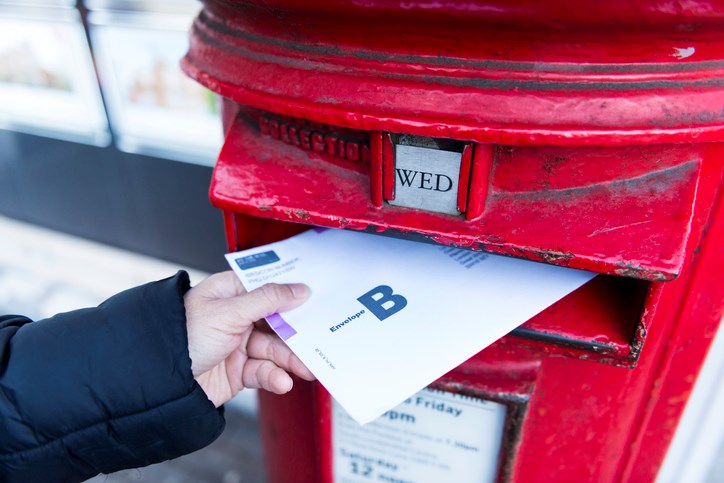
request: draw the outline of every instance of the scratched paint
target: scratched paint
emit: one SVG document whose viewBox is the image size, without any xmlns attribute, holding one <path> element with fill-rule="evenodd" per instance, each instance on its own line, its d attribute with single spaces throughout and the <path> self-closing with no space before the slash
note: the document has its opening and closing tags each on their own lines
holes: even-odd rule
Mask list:
<svg viewBox="0 0 724 483">
<path fill-rule="evenodd" d="M 678 59 L 685 59 L 690 57 L 694 55 L 696 51 L 695 47 L 689 47 L 683 48 L 679 47 L 675 47 L 672 56 Z"/>
</svg>

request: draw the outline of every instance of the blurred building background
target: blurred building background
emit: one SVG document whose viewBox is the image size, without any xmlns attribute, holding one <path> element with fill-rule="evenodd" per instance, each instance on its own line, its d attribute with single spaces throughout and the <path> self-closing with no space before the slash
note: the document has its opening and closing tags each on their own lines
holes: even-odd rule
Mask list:
<svg viewBox="0 0 724 483">
<path fill-rule="evenodd" d="M 179 267 L 188 269 L 196 282 L 208 273 L 225 269 L 225 241 L 221 214 L 207 202 L 209 183 L 216 154 L 223 143 L 217 97 L 182 75 L 177 63 L 187 48 L 188 30 L 200 6 L 195 0 L 0 0 L 0 311 L 22 313 L 38 318 L 73 308 L 94 305 L 121 289 L 173 274 Z M 719 334 L 658 481 L 663 482 L 724 482 L 724 337 Z M 146 469 L 124 472 L 96 481 L 219 482 L 263 482 L 253 393 L 244 393 L 230 405 L 228 429 L 219 441 L 200 453 Z"/>
<path fill-rule="evenodd" d="M 177 65 L 188 46 L 188 30 L 200 4 L 192 0 L 87 0 L 76 5 L 75 0 L 0 1 L 0 213 L 92 240 L 214 272 L 225 267 L 221 254 L 225 247 L 221 215 L 207 203 L 207 195 L 212 166 L 222 142 L 217 97 L 183 75 Z"/>
</svg>

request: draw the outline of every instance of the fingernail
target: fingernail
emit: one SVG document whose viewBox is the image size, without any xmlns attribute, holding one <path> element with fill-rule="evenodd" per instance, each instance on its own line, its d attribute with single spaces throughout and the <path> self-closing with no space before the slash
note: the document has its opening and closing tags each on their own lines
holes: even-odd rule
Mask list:
<svg viewBox="0 0 724 483">
<path fill-rule="evenodd" d="M 288 284 L 295 298 L 301 299 L 309 296 L 310 292 L 310 288 L 305 284 L 297 283 L 292 284 Z"/>
</svg>

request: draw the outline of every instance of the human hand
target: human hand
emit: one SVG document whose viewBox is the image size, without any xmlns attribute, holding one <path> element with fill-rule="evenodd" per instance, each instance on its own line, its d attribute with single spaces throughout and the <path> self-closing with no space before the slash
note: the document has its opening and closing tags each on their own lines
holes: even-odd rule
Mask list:
<svg viewBox="0 0 724 483">
<path fill-rule="evenodd" d="M 232 270 L 213 275 L 189 290 L 184 296 L 187 324 L 189 351 L 192 363 L 192 373 L 209 398 L 217 407 L 227 402 L 243 388 L 260 388 L 279 394 L 285 393 L 291 390 L 293 382 L 287 371 L 307 380 L 314 380 L 314 376 L 276 335 L 259 330 L 253 323 L 271 314 L 292 309 L 302 304 L 309 295 L 308 286 L 301 284 L 269 284 L 247 293 Z"/>
</svg>

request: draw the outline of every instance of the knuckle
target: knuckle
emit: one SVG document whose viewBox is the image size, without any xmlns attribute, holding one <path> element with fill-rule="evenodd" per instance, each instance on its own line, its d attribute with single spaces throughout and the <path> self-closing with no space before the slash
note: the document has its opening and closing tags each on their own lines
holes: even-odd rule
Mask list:
<svg viewBox="0 0 724 483">
<path fill-rule="evenodd" d="M 266 362 L 261 363 L 257 368 L 256 375 L 257 379 L 262 386 L 266 388 L 269 386 L 269 381 L 271 372 L 271 368 L 268 362 L 264 361 Z"/>
<path fill-rule="evenodd" d="M 261 287 L 261 292 L 264 297 L 270 302 L 275 302 L 278 298 L 278 289 L 277 284 L 266 284 Z"/>
<path fill-rule="evenodd" d="M 277 353 L 275 345 L 271 339 L 271 335 L 270 337 L 266 348 L 266 358 L 271 361 L 276 361 L 277 357 Z"/>
<path fill-rule="evenodd" d="M 286 287 L 275 283 L 271 283 L 265 285 L 261 287 L 261 291 L 267 301 L 273 305 L 277 304 L 286 297 L 286 293 L 289 289 Z"/>
</svg>

